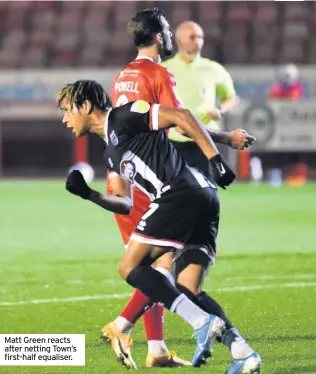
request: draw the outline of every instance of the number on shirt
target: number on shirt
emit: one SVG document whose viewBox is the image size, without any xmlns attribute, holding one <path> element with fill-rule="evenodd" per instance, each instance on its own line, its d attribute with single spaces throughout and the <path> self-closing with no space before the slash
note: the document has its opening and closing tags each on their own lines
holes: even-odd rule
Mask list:
<svg viewBox="0 0 316 374">
<path fill-rule="evenodd" d="M 122 106 L 128 103 L 129 102 L 127 96 L 123 94 L 122 95 L 121 94 L 117 100 L 116 105 L 116 107 L 118 107 Z"/>
<path fill-rule="evenodd" d="M 149 208 L 147 212 L 142 216 L 142 220 L 146 220 L 149 217 L 159 208 L 159 204 L 155 203 L 151 203 L 149 206 Z"/>
</svg>

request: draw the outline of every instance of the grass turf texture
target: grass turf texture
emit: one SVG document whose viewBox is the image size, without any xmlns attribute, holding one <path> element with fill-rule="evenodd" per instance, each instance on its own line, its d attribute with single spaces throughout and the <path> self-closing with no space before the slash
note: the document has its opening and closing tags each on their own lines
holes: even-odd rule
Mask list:
<svg viewBox="0 0 316 374">
<path fill-rule="evenodd" d="M 66 192 L 63 181 L 45 182 L 38 181 L 22 182 L 5 181 L 0 183 L 0 246 L 1 250 L 0 333 L 84 333 L 86 337 L 86 367 L 0 367 L 0 373 L 10 374 L 65 373 L 126 373 L 125 369 L 118 365 L 110 348 L 98 338 L 103 325 L 116 317 L 127 300 L 126 295 L 133 291 L 118 277 L 117 266 L 124 249 L 112 215 L 98 207 Z M 224 307 L 231 319 L 262 357 L 264 361 L 263 374 L 303 374 L 316 373 L 315 339 L 316 313 L 316 222 L 315 185 L 308 185 L 301 188 L 284 187 L 277 189 L 267 186 L 236 185 L 220 193 L 222 211 L 217 262 L 206 280 L 205 287 Z M 176 350 L 181 357 L 191 360 L 195 347 L 191 328 L 178 317 L 167 311 L 165 318 L 165 335 L 169 348 Z M 214 356 L 206 367 L 199 369 L 188 368 L 180 370 L 182 374 L 197 371 L 201 373 L 224 373 L 229 366 L 230 357 L 225 347 L 215 345 Z M 141 321 L 133 332 L 134 343 L 133 355 L 141 373 L 149 370 L 144 365 L 147 352 L 147 346 Z M 178 369 L 155 369 L 154 373 L 168 373 Z M 104 191 L 104 183 L 96 183 L 95 187 Z M 82 301 L 81 296 L 96 296 Z M 31 304 L 30 300 L 40 300 L 39 304 Z M 10 302 L 15 305 L 4 306 L 3 302 Z M 16 305 L 20 300 L 26 303 Z M 74 301 L 61 300 L 67 298 Z"/>
</svg>

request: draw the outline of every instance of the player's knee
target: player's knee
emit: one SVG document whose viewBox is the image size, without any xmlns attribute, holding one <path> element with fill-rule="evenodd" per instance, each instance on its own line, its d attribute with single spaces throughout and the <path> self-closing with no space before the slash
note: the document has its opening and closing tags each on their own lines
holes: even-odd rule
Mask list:
<svg viewBox="0 0 316 374">
<path fill-rule="evenodd" d="M 133 269 L 133 265 L 132 267 L 131 264 L 127 263 L 129 262 L 123 259 L 120 263 L 118 269 L 119 273 L 124 280 L 126 280 L 126 279 L 130 273 Z"/>
<path fill-rule="evenodd" d="M 172 266 L 173 253 L 171 252 L 165 254 L 156 260 L 153 267 L 163 268 L 170 272 L 172 272 L 173 264 Z"/>
<path fill-rule="evenodd" d="M 201 286 L 197 285 L 191 285 L 188 287 L 191 292 L 195 295 L 199 294 L 200 293 L 202 289 Z"/>
<path fill-rule="evenodd" d="M 190 281 L 187 279 L 178 279 L 177 283 L 177 287 L 179 288 L 183 288 L 182 287 L 188 290 L 195 295 L 198 295 L 202 290 L 202 289 L 201 285 L 194 282 Z M 181 287 L 178 287 L 179 286 Z"/>
</svg>

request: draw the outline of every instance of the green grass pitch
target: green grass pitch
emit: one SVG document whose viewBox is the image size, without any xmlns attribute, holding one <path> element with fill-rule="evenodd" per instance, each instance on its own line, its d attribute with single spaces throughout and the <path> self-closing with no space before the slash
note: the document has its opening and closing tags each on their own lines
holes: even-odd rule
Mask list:
<svg viewBox="0 0 316 374">
<path fill-rule="evenodd" d="M 68 373 L 81 374 L 126 373 L 116 361 L 109 346 L 100 341 L 99 334 L 102 326 L 117 316 L 132 289 L 121 281 L 117 271 L 117 266 L 124 249 L 112 215 L 88 202 L 71 195 L 65 191 L 63 181 L 36 181 L 22 182 L 2 181 L 0 185 L 0 247 L 1 251 L 0 274 L 0 333 L 84 333 L 86 337 L 86 367 L 0 367 L 0 373 L 9 374 Z M 225 191 L 220 191 L 221 203 L 221 218 L 217 262 L 206 280 L 205 287 L 224 307 L 228 315 L 264 359 L 263 374 L 316 374 L 316 185 L 308 185 L 300 188 L 241 185 L 236 184 Z M 165 317 L 165 336 L 169 347 L 188 360 L 192 358 L 195 347 L 191 329 L 178 317 L 167 311 Z M 167 373 L 181 370 L 181 373 L 225 373 L 230 364 L 230 357 L 225 347 L 215 345 L 214 356 L 206 367 L 199 369 L 150 369 L 157 373 Z M 141 321 L 133 332 L 134 342 L 133 355 L 141 373 L 150 370 L 145 368 L 147 347 Z M 104 190 L 104 182 L 94 184 L 100 190 Z M 31 300 L 39 300 L 35 305 Z"/>
</svg>

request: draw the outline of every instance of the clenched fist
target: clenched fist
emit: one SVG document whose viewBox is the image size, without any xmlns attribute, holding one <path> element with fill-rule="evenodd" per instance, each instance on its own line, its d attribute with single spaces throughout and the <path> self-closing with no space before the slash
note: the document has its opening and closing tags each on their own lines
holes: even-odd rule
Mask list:
<svg viewBox="0 0 316 374">
<path fill-rule="evenodd" d="M 238 150 L 242 150 L 247 148 L 254 144 L 256 140 L 257 139 L 253 136 L 248 134 L 246 130 L 240 129 L 236 129 L 232 131 L 231 132 L 231 142 L 230 146 L 234 149 Z"/>
<path fill-rule="evenodd" d="M 78 170 L 73 170 L 68 176 L 66 182 L 66 189 L 71 193 L 81 197 L 84 199 L 88 199 L 89 196 L 91 192 L 91 190 L 84 179 L 82 173 Z"/>
</svg>

